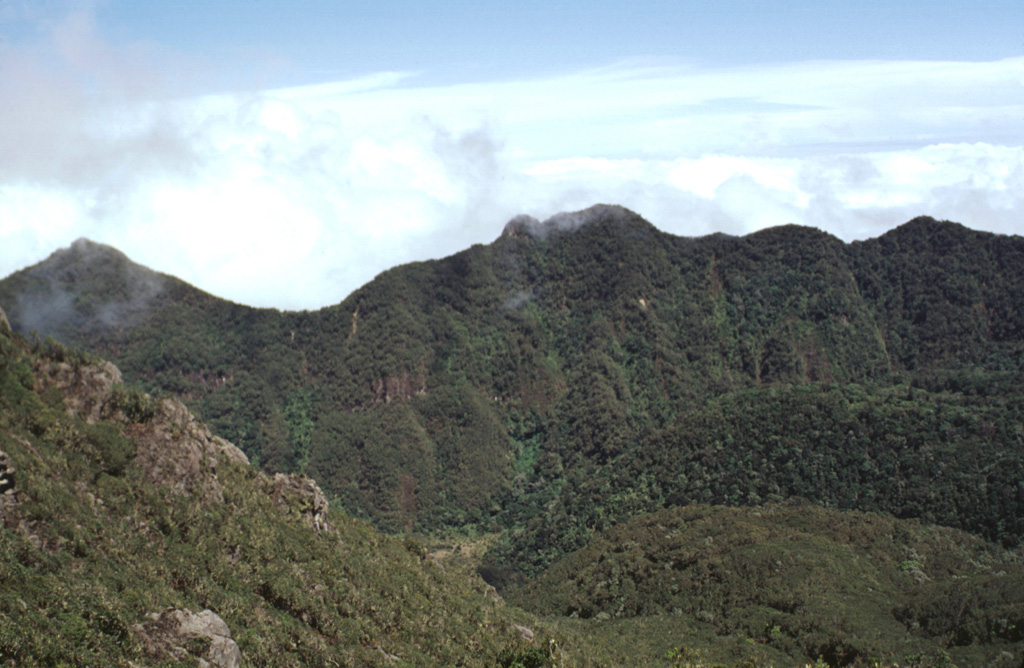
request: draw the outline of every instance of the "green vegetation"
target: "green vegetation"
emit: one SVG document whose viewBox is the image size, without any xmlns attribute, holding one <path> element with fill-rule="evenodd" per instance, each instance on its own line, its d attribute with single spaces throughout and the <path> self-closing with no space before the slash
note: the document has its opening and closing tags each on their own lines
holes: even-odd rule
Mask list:
<svg viewBox="0 0 1024 668">
<path fill-rule="evenodd" d="M 155 407 L 131 385 L 179 397 L 217 433 L 240 446 L 259 469 L 310 474 L 340 509 L 385 531 L 446 538 L 449 532 L 498 535 L 479 570 L 497 588 L 516 593 L 604 531 L 650 513 L 697 504 L 758 508 L 798 498 L 828 509 L 867 511 L 956 528 L 1010 548 L 1024 540 L 1024 309 L 1024 239 L 975 232 L 953 223 L 918 218 L 877 239 L 848 244 L 816 230 L 787 225 L 740 238 L 717 235 L 696 239 L 668 236 L 622 208 L 596 207 L 584 214 L 589 222 L 574 231 L 532 235 L 530 225 L 511 225 L 498 240 L 438 261 L 409 264 L 384 273 L 337 305 L 314 312 L 287 313 L 232 304 L 136 265 L 114 250 L 84 241 L 0 282 L 0 302 L 18 332 L 38 331 L 36 353 L 69 364 L 83 364 L 66 344 L 116 361 L 129 383 L 114 400 L 126 420 L 147 421 Z M 821 637 L 822 658 L 835 665 L 847 655 L 905 665 L 938 665 L 942 634 L 953 662 L 968 654 L 948 638 L 1009 638 L 1014 606 L 978 573 L 961 582 L 927 582 L 901 598 L 900 623 L 927 629 L 921 648 L 875 629 L 873 620 L 843 631 L 853 644 L 826 650 L 833 637 L 808 602 L 807 618 L 778 620 L 763 628 L 724 629 L 709 621 L 676 634 L 672 613 L 584 619 L 557 619 L 559 632 L 586 639 L 615 664 L 629 664 L 631 652 L 600 640 L 621 635 L 625 646 L 650 642 L 646 660 L 678 664 L 815 661 L 813 642 L 794 636 Z M 51 430 L 47 438 L 80 446 L 87 470 L 116 478 L 129 474 L 121 443 L 108 432 L 70 437 Z M 954 623 L 936 609 L 943 597 L 961 597 L 964 618 Z M 894 570 L 911 579 L 931 562 L 901 554 Z M 529 645 L 502 656 L 511 664 L 540 660 Z M 870 653 L 882 647 L 909 647 L 907 655 Z M 748 652 L 748 638 L 766 652 Z"/>
<path fill-rule="evenodd" d="M 659 643 L 646 650 L 652 654 L 668 651 L 674 661 L 684 657 L 677 644 L 692 648 L 688 653 L 734 666 L 746 658 L 755 665 L 809 663 L 821 657 L 828 666 L 895 664 L 915 655 L 932 662 L 943 653 L 959 665 L 987 665 L 1006 651 L 1012 655 L 1024 634 L 1018 628 L 1024 616 L 1019 594 L 1024 590 L 1024 565 L 1017 556 L 962 532 L 869 513 L 832 511 L 805 503 L 742 508 L 691 506 L 647 514 L 596 535 L 585 548 L 561 560 L 526 585 L 507 592 L 508 600 L 538 614 L 572 618 L 577 628 L 604 627 L 598 642 L 612 643 L 617 635 L 631 639 L 640 625 L 659 625 Z"/>
<path fill-rule="evenodd" d="M 115 384 L 104 412 L 118 418 L 89 424 L 65 412 L 62 394 L 39 384 L 36 373 L 55 361 L 33 355 L 27 343 L 0 334 L 0 448 L 14 464 L 15 504 L 0 507 L 0 665 L 149 665 L 132 627 L 167 606 L 215 610 L 228 623 L 248 665 L 650 666 L 800 666 L 818 657 L 822 666 L 1013 665 L 1024 624 L 1024 569 L 1013 555 L 961 532 L 872 514 L 833 511 L 806 504 L 743 509 L 694 506 L 656 512 L 616 526 L 527 583 L 507 588 L 510 600 L 547 619 L 542 622 L 493 598 L 473 571 L 474 557 L 443 555 L 483 549 L 490 540 L 459 541 L 435 552 L 418 540 L 386 538 L 364 523 L 332 511 L 329 531 L 318 532 L 298 518 L 308 506 L 277 508 L 254 469 L 222 458 L 215 471 L 224 502 L 154 484 L 135 461 L 137 441 L 162 414 L 149 397 Z M 199 638 L 185 644 L 197 656 L 208 649 L 209 641 Z"/>
<path fill-rule="evenodd" d="M 115 360 L 127 376 L 153 391 L 174 393 L 264 470 L 308 472 L 348 511 L 386 530 L 515 529 L 516 569 L 531 572 L 586 542 L 591 530 L 657 508 L 691 502 L 753 504 L 797 495 L 834 507 L 882 511 L 940 522 L 1013 545 L 1022 538 L 1020 391 L 1024 384 L 1024 312 L 1016 307 L 1024 277 L 1024 239 L 973 232 L 952 223 L 919 218 L 877 239 L 848 245 L 819 231 L 787 225 L 740 238 L 717 235 L 693 240 L 665 235 L 626 210 L 596 206 L 583 228 L 538 239 L 512 225 L 498 240 L 439 261 L 411 264 L 386 272 L 338 305 L 309 313 L 283 313 L 231 304 L 134 264 L 112 249 L 84 241 L 0 282 L 0 298 L 16 330 L 34 329 Z"/>
<path fill-rule="evenodd" d="M 987 374 L 994 383 L 967 393 L 945 389 L 962 385 L 963 377 L 949 377 L 932 391 L 916 386 L 878 387 L 847 385 L 782 386 L 724 394 L 696 410 L 679 415 L 670 426 L 651 434 L 605 464 L 581 459 L 573 464 L 571 476 L 538 467 L 538 482 L 508 500 L 505 506 L 521 527 L 490 555 L 488 576 L 501 583 L 515 572 L 534 574 L 561 554 L 585 545 L 592 533 L 644 512 L 692 503 L 754 505 L 799 497 L 827 507 L 878 511 L 964 529 L 991 539 L 1016 544 L 1024 530 L 1019 508 L 1024 490 L 1024 387 L 1019 375 Z M 569 448 L 556 456 L 569 461 L 574 452 Z"/>
<path fill-rule="evenodd" d="M 492 666 L 504 649 L 520 643 L 520 631 L 512 624 L 533 624 L 530 618 L 486 596 L 487 588 L 473 573 L 450 571 L 423 551 L 382 535 L 364 523 L 333 511 L 328 519 L 333 529 L 318 532 L 275 505 L 255 469 L 222 458 L 216 469 L 216 481 L 223 489 L 224 502 L 206 500 L 194 493 L 178 494 L 148 478 L 135 462 L 136 439 L 154 412 L 126 411 L 125 421 L 85 424 L 80 417 L 66 415 L 60 394 L 37 393 L 34 368 L 49 362 L 32 354 L 28 344 L 0 333 L 0 448 L 13 462 L 14 503 L 0 505 L 0 657 L 0 666 L 101 666 L 150 665 L 130 627 L 171 606 L 213 610 L 227 622 L 248 666 L 422 665 Z M 143 395 L 118 387 L 110 396 L 122 408 Z M 201 653 L 210 642 L 197 638 L 188 647 Z"/>
</svg>

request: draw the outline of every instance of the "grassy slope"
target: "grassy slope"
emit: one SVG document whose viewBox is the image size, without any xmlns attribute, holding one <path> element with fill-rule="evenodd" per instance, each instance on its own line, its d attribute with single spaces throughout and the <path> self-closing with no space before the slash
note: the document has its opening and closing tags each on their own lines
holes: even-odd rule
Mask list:
<svg viewBox="0 0 1024 668">
<path fill-rule="evenodd" d="M 13 461 L 18 508 L 6 511 L 0 535 L 0 666 L 126 666 L 128 660 L 147 665 L 128 627 L 167 607 L 210 608 L 225 619 L 250 666 L 425 665 L 492 666 L 500 651 L 522 642 L 513 623 L 532 624 L 530 618 L 489 597 L 484 583 L 460 571 L 449 572 L 414 542 L 384 537 L 368 525 L 333 511 L 328 518 L 334 529 L 318 534 L 298 518 L 300 509 L 275 507 L 255 469 L 221 459 L 216 474 L 225 501 L 204 500 L 194 493 L 175 494 L 148 481 L 134 461 L 133 421 L 121 418 L 86 425 L 80 417 L 65 414 L 62 396 L 53 390 L 38 394 L 34 366 L 52 364 L 56 358 L 84 366 L 91 362 L 80 355 L 51 345 L 49 358 L 32 354 L 24 342 L 0 332 L 0 448 Z M 120 390 L 122 408 L 128 395 L 145 405 L 145 397 Z M 142 421 L 156 419 L 150 410 L 136 413 Z"/>
</svg>

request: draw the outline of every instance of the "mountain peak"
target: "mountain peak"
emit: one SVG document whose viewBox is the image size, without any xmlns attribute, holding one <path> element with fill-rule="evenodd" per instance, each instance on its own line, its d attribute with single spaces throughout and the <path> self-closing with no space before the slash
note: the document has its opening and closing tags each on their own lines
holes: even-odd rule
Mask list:
<svg viewBox="0 0 1024 668">
<path fill-rule="evenodd" d="M 503 230 L 502 237 L 528 237 L 542 241 L 555 233 L 570 233 L 598 222 L 610 222 L 622 225 L 633 222 L 641 221 L 649 225 L 636 213 L 624 207 L 616 205 L 597 204 L 586 209 L 569 212 L 562 212 L 554 215 L 542 222 L 531 216 L 523 214 L 515 217 L 508 222 Z"/>
<path fill-rule="evenodd" d="M 889 238 L 930 237 L 937 234 L 950 235 L 968 235 L 976 232 L 961 224 L 946 220 L 939 220 L 929 216 L 918 216 L 887 232 L 878 238 Z"/>
<path fill-rule="evenodd" d="M 81 237 L 67 247 L 59 249 L 41 262 L 13 274 L 0 292 L 0 301 L 6 309 L 12 325 L 19 331 L 36 331 L 41 334 L 54 335 L 66 329 L 81 329 L 97 319 L 106 325 L 129 323 L 141 315 L 152 301 L 164 291 L 167 277 L 133 261 L 116 248 Z"/>
<path fill-rule="evenodd" d="M 64 258 L 88 262 L 118 260 L 130 262 L 129 258 L 122 252 L 113 246 L 93 241 L 85 237 L 80 237 L 71 243 L 67 248 L 59 249 L 50 255 L 50 259 Z"/>
<path fill-rule="evenodd" d="M 86 237 L 80 237 L 71 243 L 70 249 L 82 252 L 81 251 L 93 249 L 108 249 L 116 251 L 114 252 L 119 252 L 111 246 L 97 242 L 95 242 Z"/>
<path fill-rule="evenodd" d="M 926 216 L 919 216 L 893 229 L 878 237 L 877 241 L 884 245 L 895 245 L 905 250 L 925 251 L 946 254 L 962 252 L 964 246 L 972 246 L 993 238 L 992 233 L 973 230 L 959 223 L 946 220 L 939 220 Z"/>
</svg>

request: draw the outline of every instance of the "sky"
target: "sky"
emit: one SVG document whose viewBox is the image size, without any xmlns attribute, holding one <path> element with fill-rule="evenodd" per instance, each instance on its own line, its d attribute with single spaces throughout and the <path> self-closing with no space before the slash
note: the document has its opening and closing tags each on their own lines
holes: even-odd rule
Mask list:
<svg viewBox="0 0 1024 668">
<path fill-rule="evenodd" d="M 1003 234 L 1024 234 L 1024 2 L 1015 1 L 688 1 L 448 0 L 437 1 L 231 0 L 157 3 L 134 0 L 0 0 L 0 277 L 35 263 L 82 236 L 117 247 L 135 261 L 236 302 L 285 309 L 313 309 L 336 303 L 386 269 L 407 262 L 438 258 L 498 238 L 506 222 L 520 213 L 541 219 L 604 202 L 629 207 L 666 232 L 690 237 L 718 232 L 739 235 L 787 222 L 816 227 L 847 241 L 872 238 L 921 214 Z"/>
</svg>

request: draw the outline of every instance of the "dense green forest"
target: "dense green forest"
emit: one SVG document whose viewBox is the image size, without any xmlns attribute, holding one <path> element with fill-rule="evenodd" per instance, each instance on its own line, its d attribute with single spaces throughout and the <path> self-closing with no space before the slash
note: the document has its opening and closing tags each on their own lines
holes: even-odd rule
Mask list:
<svg viewBox="0 0 1024 668">
<path fill-rule="evenodd" d="M 0 300 L 16 330 L 52 337 L 115 360 L 129 378 L 149 390 L 176 395 L 266 471 L 307 472 L 340 507 L 388 531 L 505 531 L 485 570 L 495 584 L 536 573 L 559 556 L 586 544 L 593 532 L 643 512 L 694 502 L 751 506 L 798 496 L 829 507 L 870 510 L 934 521 L 1014 546 L 1024 534 L 1024 415 L 1024 314 L 1018 298 L 1024 285 L 1024 239 L 976 232 L 950 222 L 918 218 L 876 239 L 848 244 L 817 230 L 786 225 L 742 237 L 683 238 L 665 234 L 628 210 L 603 205 L 574 215 L 574 225 L 517 218 L 492 242 L 437 261 L 410 264 L 387 271 L 337 305 L 312 312 L 281 312 L 232 304 L 132 263 L 117 251 L 84 240 L 0 282 Z"/>
<path fill-rule="evenodd" d="M 695 667 L 874 666 L 926 668 L 961 665 L 1018 666 L 1024 626 L 1024 569 L 1020 555 L 962 532 L 871 513 L 832 510 L 805 503 L 769 504 L 746 508 L 694 505 L 645 514 L 595 535 L 586 548 L 563 557 L 531 581 L 506 587 L 506 604 L 476 573 L 469 543 L 430 543 L 384 536 L 367 524 L 325 507 L 312 482 L 298 475 L 266 475 L 253 469 L 235 446 L 214 436 L 173 399 L 155 399 L 121 383 L 116 367 L 50 340 L 31 343 L 10 334 L 0 313 L 0 582 L 0 666 L 483 666 L 505 668 L 636 666 Z M 200 626 L 211 615 L 220 625 Z"/>
<path fill-rule="evenodd" d="M 876 514 L 824 509 L 803 502 L 745 508 L 694 505 L 646 514 L 595 535 L 587 546 L 556 563 L 527 585 L 510 589 L 506 598 L 532 612 L 560 619 L 567 627 L 633 637 L 641 648 L 651 642 L 663 654 L 686 647 L 689 656 L 727 665 L 760 664 L 791 665 L 795 658 L 808 665 L 819 658 L 828 665 L 916 665 L 1011 666 L 1024 633 L 1024 610 L 1019 597 L 1024 588 L 1024 566 L 1018 558 L 965 533 Z"/>
</svg>

